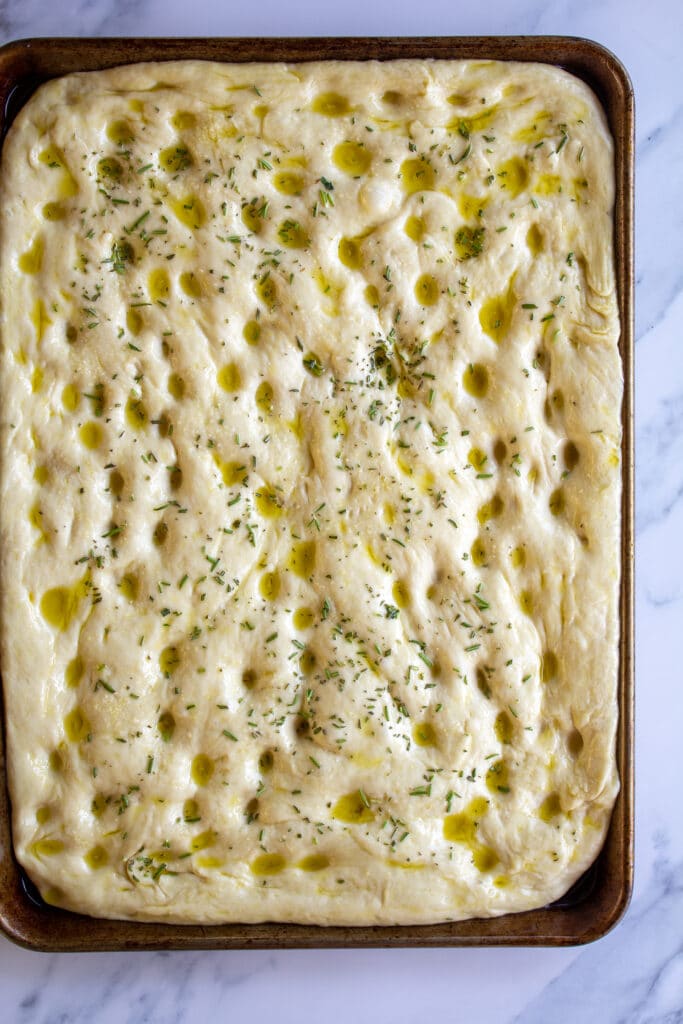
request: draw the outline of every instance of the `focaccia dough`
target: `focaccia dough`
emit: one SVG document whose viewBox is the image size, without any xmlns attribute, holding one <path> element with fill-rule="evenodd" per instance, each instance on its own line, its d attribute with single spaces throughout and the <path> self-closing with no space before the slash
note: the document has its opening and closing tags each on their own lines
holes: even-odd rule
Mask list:
<svg viewBox="0 0 683 1024">
<path fill-rule="evenodd" d="M 47 901 L 94 916 L 185 922 L 421 923 L 526 910 L 556 899 L 585 871 L 602 845 L 618 786 L 615 759 L 620 514 L 621 370 L 612 242 L 613 147 L 601 108 L 585 84 L 554 67 L 533 64 L 399 61 L 229 65 L 189 62 L 141 65 L 66 77 L 43 86 L 21 112 L 3 147 L 1 202 L 1 647 L 15 853 Z"/>
</svg>

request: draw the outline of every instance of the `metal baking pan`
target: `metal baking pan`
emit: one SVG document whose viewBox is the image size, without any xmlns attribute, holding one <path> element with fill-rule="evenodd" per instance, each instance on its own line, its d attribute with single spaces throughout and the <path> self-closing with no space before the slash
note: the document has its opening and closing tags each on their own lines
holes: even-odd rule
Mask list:
<svg viewBox="0 0 683 1024">
<path fill-rule="evenodd" d="M 634 96 L 628 74 L 615 56 L 595 42 L 569 37 L 429 37 L 424 38 L 144 39 L 37 39 L 12 42 L 0 48 L 0 140 L 4 137 L 14 117 L 42 82 L 71 72 L 97 70 L 134 62 L 197 59 L 232 62 L 418 58 L 532 61 L 556 65 L 585 81 L 595 92 L 605 111 L 614 140 L 616 176 L 615 257 L 621 332 L 620 347 L 625 377 L 622 456 L 623 474 L 620 614 L 619 711 L 617 758 L 621 784 L 605 845 L 593 866 L 560 901 L 539 910 L 493 918 L 423 926 L 326 927 L 268 923 L 245 925 L 202 926 L 140 923 L 89 918 L 45 905 L 13 856 L 3 739 L 0 733 L 0 925 L 10 939 L 33 950 L 54 951 L 270 948 L 539 945 L 562 946 L 589 942 L 603 936 L 623 916 L 631 895 L 633 872 L 633 556 L 634 534 L 633 495 L 634 452 L 633 447 L 633 208 Z"/>
</svg>

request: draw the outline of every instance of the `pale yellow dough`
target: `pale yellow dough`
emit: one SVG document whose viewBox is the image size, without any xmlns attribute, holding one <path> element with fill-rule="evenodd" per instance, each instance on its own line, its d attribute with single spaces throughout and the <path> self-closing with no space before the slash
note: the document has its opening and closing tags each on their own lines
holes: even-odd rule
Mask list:
<svg viewBox="0 0 683 1024">
<path fill-rule="evenodd" d="M 522 64 L 404 61 L 286 65 L 150 64 L 72 76 L 44 85 L 23 109 L 4 144 L 0 200 L 2 662 L 15 854 L 48 901 L 96 916 L 186 922 L 424 923 L 526 910 L 560 897 L 591 863 L 602 845 L 618 786 L 615 759 L 620 514 L 621 370 L 612 242 L 613 150 L 603 113 L 585 85 L 554 67 Z"/>
</svg>

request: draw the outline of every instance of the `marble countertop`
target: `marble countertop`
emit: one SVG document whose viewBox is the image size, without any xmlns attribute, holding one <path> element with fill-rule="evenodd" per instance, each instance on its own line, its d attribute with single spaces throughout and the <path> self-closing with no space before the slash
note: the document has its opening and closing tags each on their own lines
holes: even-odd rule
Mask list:
<svg viewBox="0 0 683 1024">
<path fill-rule="evenodd" d="M 92 1022 L 186 1022 L 227 1018 L 248 1022 L 267 1015 L 278 1024 L 315 1020 L 408 1024 L 427 1019 L 525 1024 L 599 1021 L 603 1024 L 675 1024 L 683 1023 L 683 819 L 679 774 L 683 699 L 678 671 L 683 663 L 683 378 L 683 349 L 679 316 L 683 319 L 683 94 L 680 71 L 683 13 L 677 0 L 519 0 L 513 5 L 501 0 L 461 7 L 446 0 L 427 0 L 403 6 L 392 0 L 348 0 L 340 5 L 262 0 L 256 5 L 236 5 L 227 0 L 52 0 L 0 0 L 0 41 L 41 35 L 349 35 L 564 34 L 593 38 L 613 50 L 625 64 L 635 85 L 637 113 L 637 304 L 636 327 L 637 567 L 637 695 L 636 882 L 633 900 L 624 920 L 607 937 L 587 947 L 570 949 L 306 951 L 47 955 L 26 952 L 0 937 L 0 988 L 3 1020 L 25 1024 Z"/>
</svg>

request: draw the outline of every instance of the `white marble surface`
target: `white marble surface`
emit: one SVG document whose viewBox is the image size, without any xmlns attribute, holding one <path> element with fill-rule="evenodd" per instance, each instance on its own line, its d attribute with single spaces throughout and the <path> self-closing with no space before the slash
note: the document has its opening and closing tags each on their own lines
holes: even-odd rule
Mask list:
<svg viewBox="0 0 683 1024">
<path fill-rule="evenodd" d="M 537 1024 L 600 1022 L 604 1024 L 678 1024 L 683 1021 L 683 808 L 679 754 L 683 720 L 683 374 L 683 94 L 680 69 L 683 16 L 680 0 L 493 0 L 465 5 L 446 0 L 422 0 L 403 5 L 397 0 L 347 0 L 343 3 L 201 0 L 0 0 L 0 40 L 43 35 L 548 34 L 582 35 L 606 44 L 623 60 L 634 81 L 637 100 L 637 550 L 637 867 L 634 900 L 624 920 L 608 937 L 586 948 L 561 950 L 305 951 L 47 956 L 25 952 L 0 937 L 0 1015 L 4 1021 L 31 1024 L 84 1022 L 249 1021 L 266 1016 L 277 1024 L 311 1021 L 405 1024 L 427 1020 Z"/>
</svg>

